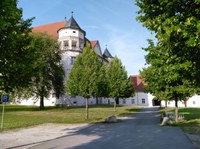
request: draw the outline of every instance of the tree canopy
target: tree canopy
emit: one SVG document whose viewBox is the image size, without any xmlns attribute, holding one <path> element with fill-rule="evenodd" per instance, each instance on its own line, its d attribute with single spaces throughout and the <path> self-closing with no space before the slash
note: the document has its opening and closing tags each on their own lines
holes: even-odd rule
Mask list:
<svg viewBox="0 0 200 149">
<path fill-rule="evenodd" d="M 31 84 L 27 90 L 26 88 L 23 94 L 28 93 L 29 96 L 33 96 L 40 97 L 40 109 L 44 109 L 44 97 L 47 97 L 52 94 L 59 98 L 60 95 L 64 94 L 64 81 L 63 83 L 64 77 L 64 72 L 63 67 L 61 63 L 61 53 L 57 40 L 43 33 L 32 33 L 31 38 L 32 36 L 32 41 L 30 47 L 34 49 L 35 53 L 34 54 L 37 59 L 34 64 L 33 75 Z"/>
<path fill-rule="evenodd" d="M 34 57 L 33 58 L 34 53 L 33 49 L 29 48 L 29 47 L 31 40 L 29 34 L 31 31 L 30 25 L 31 26 L 32 19 L 23 20 L 22 17 L 22 9 L 17 8 L 17 0 L 1 0 L 0 5 L 0 41 L 0 92 L 6 92 L 8 93 L 14 91 L 15 88 L 28 86 L 27 85 L 29 84 L 32 73 L 32 72 Z"/>
<path fill-rule="evenodd" d="M 199 11 L 200 2 L 197 0 L 185 0 L 181 1 L 179 0 L 175 1 L 165 0 L 162 1 L 158 0 L 136 0 L 136 5 L 140 7 L 140 9 L 138 12 L 139 16 L 137 18 L 143 25 L 154 33 L 157 40 L 156 47 L 151 40 L 149 43 L 149 47 L 145 49 L 148 53 L 146 57 L 146 60 L 149 67 L 145 68 L 141 73 L 148 86 L 149 90 L 158 96 L 167 96 L 176 101 L 176 108 L 177 106 L 177 101 L 182 100 L 188 96 L 191 96 L 199 87 L 199 60 L 200 46 L 199 38 L 200 32 L 199 23 L 200 9 Z"/>
<path fill-rule="evenodd" d="M 115 56 L 109 65 L 106 75 L 107 75 L 109 89 L 109 93 L 108 96 L 112 98 L 115 98 L 115 102 L 114 105 L 119 103 L 119 98 L 124 98 L 132 96 L 134 92 L 133 86 L 131 81 L 128 77 L 127 72 L 122 64 L 122 63 L 119 58 Z"/>
<path fill-rule="evenodd" d="M 175 1 L 165 0 L 161 1 L 157 0 L 156 1 L 152 0 L 137 0 L 135 4 L 141 8 L 138 12 L 139 16 L 137 18 L 144 26 L 153 32 L 158 40 L 159 44 L 165 45 L 164 49 L 168 54 L 169 59 L 171 55 L 175 56 L 183 61 L 188 61 L 191 65 L 187 71 L 190 71 L 190 75 L 187 74 L 185 77 L 189 80 L 194 82 L 196 87 L 199 88 L 200 82 L 200 78 L 198 77 L 200 73 L 200 57 L 198 56 L 200 53 L 200 37 L 199 39 L 200 31 L 200 1 L 198 0 L 179 0 Z"/>
<path fill-rule="evenodd" d="M 99 87 L 98 85 L 99 81 L 98 79 L 100 67 L 100 62 L 97 55 L 92 48 L 91 49 L 88 43 L 84 49 L 83 48 L 83 53 L 79 55 L 78 56 L 69 74 L 69 76 L 66 83 L 66 89 L 69 95 L 74 96 L 81 96 L 85 98 L 86 104 L 86 119 L 88 119 L 88 98 L 93 97 L 91 96 L 95 97 L 98 95 L 99 91 L 98 92 Z"/>
</svg>

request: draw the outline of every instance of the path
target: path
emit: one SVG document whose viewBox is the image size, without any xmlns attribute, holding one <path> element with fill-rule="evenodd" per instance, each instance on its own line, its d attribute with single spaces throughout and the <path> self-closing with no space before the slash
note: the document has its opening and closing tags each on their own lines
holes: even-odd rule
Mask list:
<svg viewBox="0 0 200 149">
<path fill-rule="evenodd" d="M 157 113 L 157 108 L 145 108 L 140 112 L 130 117 L 123 121 L 118 123 L 106 124 L 98 124 L 94 125 L 84 128 L 62 137 L 49 141 L 43 143 L 35 146 L 30 149 L 196 149 L 192 143 L 188 138 L 181 130 L 179 127 L 168 127 L 170 126 L 160 127 L 159 122 L 160 117 Z"/>
</svg>

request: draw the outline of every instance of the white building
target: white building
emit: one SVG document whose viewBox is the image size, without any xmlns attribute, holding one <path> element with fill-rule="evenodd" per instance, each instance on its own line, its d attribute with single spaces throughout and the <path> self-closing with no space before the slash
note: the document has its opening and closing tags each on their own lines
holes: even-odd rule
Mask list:
<svg viewBox="0 0 200 149">
<path fill-rule="evenodd" d="M 135 92 L 136 92 L 134 97 L 131 97 L 127 99 L 122 99 L 120 100 L 120 104 L 125 105 L 130 105 L 147 106 L 160 106 L 165 107 L 166 102 L 167 103 L 167 107 L 175 107 L 175 103 L 172 99 L 172 101 L 166 101 L 168 102 L 163 101 L 159 102 L 161 101 L 154 100 L 154 96 L 149 93 L 146 93 L 144 89 L 144 83 L 140 77 L 138 76 L 140 75 L 132 75 L 134 76 L 130 76 L 134 85 Z M 186 101 L 179 101 L 178 103 L 178 107 L 200 107 L 200 97 L 199 95 L 195 95 L 191 97 Z"/>
<path fill-rule="evenodd" d="M 200 96 L 199 95 L 195 95 L 191 97 L 186 101 L 178 101 L 178 107 L 200 107 Z M 167 107 L 175 107 L 175 101 L 167 101 Z M 165 105 L 165 101 L 162 101 L 161 104 L 162 107 L 166 106 Z"/>
<path fill-rule="evenodd" d="M 33 32 L 44 32 L 53 37 L 57 39 L 60 44 L 60 46 L 62 53 L 62 61 L 64 68 L 65 73 L 65 77 L 64 81 L 66 82 L 69 73 L 73 65 L 76 58 L 83 50 L 87 41 L 90 45 L 92 49 L 93 48 L 96 53 L 98 54 L 99 60 L 109 63 L 112 58 L 113 58 L 108 49 L 106 48 L 104 52 L 105 53 L 102 53 L 99 41 L 97 40 L 91 41 L 86 38 L 86 33 L 77 23 L 72 15 L 70 19 L 67 21 L 58 22 L 44 25 L 36 27 L 33 28 Z M 54 99 L 56 98 L 52 96 L 44 99 L 44 105 L 47 106 L 53 106 L 58 104 L 61 105 L 85 105 L 85 101 L 84 98 L 79 96 L 73 97 L 68 96 L 66 92 L 66 94 L 58 100 Z M 39 105 L 39 99 L 35 98 L 32 98 L 24 100 L 19 100 L 18 103 L 22 105 Z M 97 100 L 97 99 L 91 98 L 89 100 L 89 104 L 96 104 Z M 104 102 L 108 103 L 110 102 L 109 98 L 108 100 L 102 100 L 101 98 L 97 101 L 100 103 L 104 103 Z"/>
<path fill-rule="evenodd" d="M 51 36 L 55 37 L 58 41 L 60 43 L 60 47 L 62 51 L 62 62 L 64 67 L 65 73 L 65 82 L 67 79 L 67 77 L 71 69 L 76 58 L 82 51 L 86 43 L 89 42 L 91 46 L 98 55 L 100 60 L 104 61 L 108 63 L 113 58 L 108 49 L 105 49 L 104 53 L 102 53 L 99 41 L 97 40 L 91 41 L 86 38 L 86 33 L 78 24 L 72 15 L 69 21 L 65 21 L 48 24 L 36 27 L 33 28 L 33 32 L 45 32 Z M 130 76 L 132 80 L 134 86 L 135 92 L 135 96 L 125 99 L 119 99 L 119 104 L 122 105 L 146 106 L 165 106 L 165 101 L 160 102 L 152 99 L 155 97 L 149 93 L 145 93 L 144 88 L 144 84 L 141 78 L 137 75 L 132 75 L 134 76 Z M 51 96 L 44 99 L 44 106 L 53 106 L 57 104 L 70 105 L 85 105 L 85 101 L 83 97 L 78 96 L 74 97 L 70 97 L 67 94 L 58 100 Z M 97 98 L 99 99 L 89 98 L 89 104 L 113 104 L 114 100 L 113 99 L 109 99 Z M 200 96 L 196 95 L 188 99 L 187 104 L 188 107 L 200 107 Z M 19 101 L 19 104 L 24 105 L 39 105 L 39 99 L 29 98 L 31 99 L 23 100 Z M 175 103 L 172 101 L 168 101 L 167 104 L 168 107 L 174 107 Z M 179 101 L 178 106 L 182 107 L 186 106 L 184 102 Z"/>
<path fill-rule="evenodd" d="M 144 90 L 144 84 L 142 80 L 139 76 L 140 75 L 133 75 L 129 77 L 132 81 L 134 86 L 135 91 L 135 95 L 136 96 L 125 99 L 120 99 L 120 105 L 126 105 L 143 106 L 156 106 L 160 105 L 160 102 L 153 100 L 154 97 L 149 93 L 145 93 Z"/>
</svg>

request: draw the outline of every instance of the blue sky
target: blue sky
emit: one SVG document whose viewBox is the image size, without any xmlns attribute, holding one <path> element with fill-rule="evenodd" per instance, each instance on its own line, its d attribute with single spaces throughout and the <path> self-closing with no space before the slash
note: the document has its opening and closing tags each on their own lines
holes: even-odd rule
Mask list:
<svg viewBox="0 0 200 149">
<path fill-rule="evenodd" d="M 36 17 L 32 24 L 32 27 L 55 22 L 63 21 L 66 16 L 67 20 L 71 17 L 71 12 L 74 11 L 73 15 L 75 19 L 82 29 L 86 31 L 86 37 L 90 40 L 99 40 L 102 52 L 104 52 L 106 45 L 112 55 L 120 58 L 128 73 L 128 75 L 132 75 L 139 74 L 139 70 L 140 70 L 145 66 L 145 62 L 144 55 L 146 54 L 142 49 L 142 47 L 147 47 L 147 39 L 153 39 L 153 35 L 136 20 L 137 13 L 136 12 L 139 8 L 134 4 L 134 0 L 19 0 L 18 7 L 23 9 L 23 19 L 34 17 Z"/>
</svg>

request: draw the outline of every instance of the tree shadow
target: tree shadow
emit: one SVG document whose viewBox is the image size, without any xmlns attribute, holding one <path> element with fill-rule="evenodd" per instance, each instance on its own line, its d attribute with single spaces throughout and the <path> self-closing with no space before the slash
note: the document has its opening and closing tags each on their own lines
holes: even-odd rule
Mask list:
<svg viewBox="0 0 200 149">
<path fill-rule="evenodd" d="M 179 127 L 161 127 L 159 124 L 159 114 L 152 110 L 148 108 L 143 110 L 139 113 L 133 116 L 130 116 L 126 119 L 119 123 L 103 124 L 96 124 L 80 129 L 69 129 L 67 128 L 62 130 L 68 132 L 66 135 L 43 143 L 39 145 L 32 147 L 32 149 L 41 148 L 59 148 L 80 149 L 123 149 L 128 149 L 132 148 L 137 149 L 142 149 L 140 148 L 147 149 L 151 148 L 158 149 L 183 149 L 181 148 L 188 149 L 193 149 L 195 148 Z"/>
</svg>

